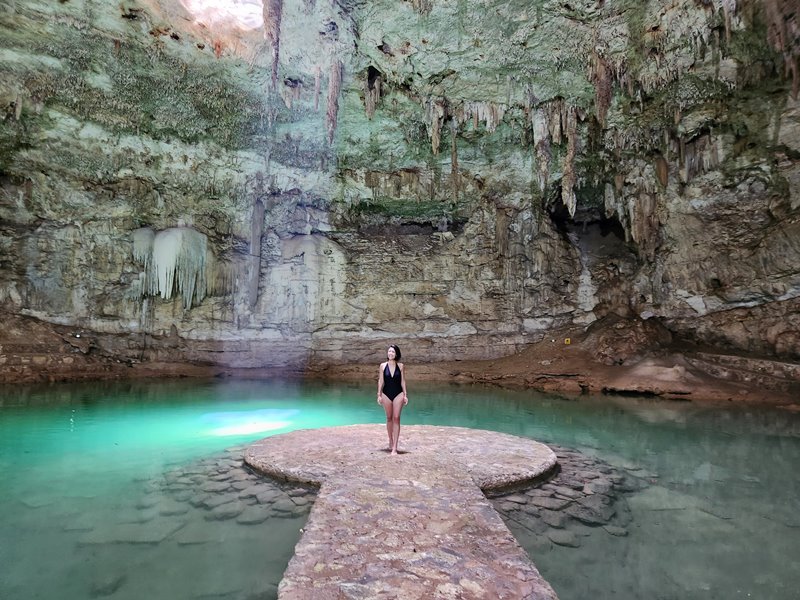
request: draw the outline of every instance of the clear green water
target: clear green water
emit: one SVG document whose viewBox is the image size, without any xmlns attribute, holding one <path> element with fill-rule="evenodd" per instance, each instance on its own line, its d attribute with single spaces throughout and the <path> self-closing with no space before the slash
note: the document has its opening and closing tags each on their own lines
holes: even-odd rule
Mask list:
<svg viewBox="0 0 800 600">
<path fill-rule="evenodd" d="M 314 385 L 246 381 L 115 383 L 0 388 L 0 599 L 165 598 L 271 598 L 299 535 L 305 517 L 272 519 L 258 525 L 241 525 L 234 520 L 206 521 L 200 511 L 138 523 L 142 498 L 157 492 L 156 482 L 169 470 L 224 453 L 225 449 L 271 434 L 302 428 L 383 421 L 382 409 L 373 402 L 374 385 Z M 649 487 L 626 497 L 635 518 L 626 537 L 614 537 L 601 528 L 580 527 L 580 548 L 561 547 L 539 539 L 519 539 L 562 599 L 728 598 L 795 599 L 800 588 L 800 486 L 796 468 L 800 461 L 800 415 L 777 409 L 732 407 L 723 409 L 631 398 L 585 398 L 571 400 L 530 392 L 511 392 L 488 388 L 414 385 L 411 403 L 404 413 L 404 423 L 456 425 L 501 431 L 579 449 L 649 480 Z M 203 543 L 176 543 L 169 535 L 158 543 L 88 543 L 94 530 L 130 521 L 129 528 L 194 528 L 208 534 Z"/>
</svg>

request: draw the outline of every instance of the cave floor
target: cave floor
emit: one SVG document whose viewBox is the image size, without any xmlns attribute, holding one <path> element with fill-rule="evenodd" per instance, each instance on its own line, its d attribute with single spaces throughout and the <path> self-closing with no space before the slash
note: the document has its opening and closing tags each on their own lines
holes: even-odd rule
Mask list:
<svg viewBox="0 0 800 600">
<path fill-rule="evenodd" d="M 414 360 L 413 341 L 402 341 L 409 391 L 413 397 L 413 383 L 420 381 L 488 384 L 511 388 L 526 388 L 572 395 L 607 393 L 709 403 L 767 404 L 800 411 L 800 362 L 766 357 L 740 355 L 714 348 L 703 348 L 674 344 L 653 349 L 640 340 L 626 341 L 623 336 L 601 345 L 584 331 L 574 329 L 552 332 L 539 342 L 525 345 L 514 355 L 490 360 L 461 360 L 441 362 L 421 362 Z M 134 357 L 118 345 L 131 342 L 113 335 L 103 335 L 13 315 L 4 315 L 5 328 L 0 331 L 0 383 L 182 377 L 308 378 L 333 381 L 375 381 L 382 355 L 377 354 L 371 363 L 345 364 L 324 352 L 317 352 L 317 358 L 303 369 L 276 368 L 240 369 L 181 360 L 171 360 L 170 351 L 147 357 Z"/>
<path fill-rule="evenodd" d="M 674 346 L 655 352 L 645 352 L 643 357 L 617 364 L 605 364 L 596 359 L 596 351 L 585 335 L 577 331 L 562 331 L 534 344 L 529 345 L 513 355 L 492 360 L 469 360 L 416 364 L 411 357 L 405 360 L 410 396 L 415 381 L 488 384 L 517 389 L 528 388 L 568 395 L 593 394 L 612 394 L 655 397 L 673 401 L 688 401 L 715 404 L 737 403 L 774 405 L 795 411 L 800 409 L 800 364 L 772 359 L 734 355 L 713 349 Z M 374 365 L 341 365 L 312 372 L 311 376 L 333 380 L 376 380 L 378 360 Z"/>
<path fill-rule="evenodd" d="M 535 441 L 499 433 L 454 427 L 402 426 L 399 456 L 389 455 L 385 426 L 372 424 L 297 431 L 264 439 L 247 448 L 244 461 L 259 472 L 281 479 L 321 486 L 302 536 L 278 589 L 282 600 L 321 598 L 396 598 L 399 589 L 408 600 L 435 598 L 515 598 L 556 599 L 556 594 L 540 574 L 483 493 L 538 482 L 556 469 L 556 456 L 550 448 Z"/>
</svg>

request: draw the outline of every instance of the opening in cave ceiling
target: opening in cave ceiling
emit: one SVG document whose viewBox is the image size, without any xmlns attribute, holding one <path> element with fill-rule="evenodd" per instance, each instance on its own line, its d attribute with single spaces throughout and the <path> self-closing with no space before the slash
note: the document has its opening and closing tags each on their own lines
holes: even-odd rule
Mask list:
<svg viewBox="0 0 800 600">
<path fill-rule="evenodd" d="M 229 0 L 225 1 L 215 0 L 180 0 L 181 4 L 194 16 L 197 23 L 202 24 L 211 29 L 221 27 L 234 27 L 247 30 L 263 28 L 263 5 L 261 0 Z"/>
</svg>

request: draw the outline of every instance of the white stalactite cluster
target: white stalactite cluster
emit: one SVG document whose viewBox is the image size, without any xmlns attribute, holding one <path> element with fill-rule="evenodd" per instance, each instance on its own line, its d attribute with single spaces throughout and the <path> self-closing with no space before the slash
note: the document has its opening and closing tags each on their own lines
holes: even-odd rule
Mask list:
<svg viewBox="0 0 800 600">
<path fill-rule="evenodd" d="M 562 169 L 562 199 L 572 217 L 575 213 L 577 200 L 574 190 L 577 179 L 575 168 L 575 160 L 578 149 L 578 120 L 583 117 L 576 108 L 565 102 L 563 98 L 557 98 L 533 108 L 526 106 L 530 126 L 533 132 L 538 184 L 541 191 L 545 190 L 548 182 L 551 164 L 551 142 L 558 145 L 566 141 L 567 147 Z M 431 139 L 431 146 L 434 154 L 438 154 L 441 142 L 442 128 L 446 120 L 450 119 L 451 136 L 455 137 L 462 125 L 471 121 L 475 129 L 483 122 L 488 132 L 494 132 L 502 121 L 508 109 L 504 104 L 489 102 L 465 102 L 454 107 L 449 106 L 446 99 L 433 97 L 426 103 L 425 119 Z M 456 151 L 454 145 L 452 151 L 454 157 Z"/>
<path fill-rule="evenodd" d="M 144 265 L 144 278 L 141 291 L 141 297 L 159 295 L 164 299 L 171 299 L 175 292 L 180 293 L 184 309 L 188 309 L 202 301 L 207 293 L 207 270 L 209 266 L 207 236 L 189 227 L 175 227 L 156 232 L 149 228 L 141 228 L 133 232 L 133 256 L 136 261 Z"/>
<path fill-rule="evenodd" d="M 504 116 L 507 109 L 504 105 L 491 102 L 465 102 L 454 111 L 454 116 L 460 125 L 471 120 L 473 121 L 473 127 L 477 128 L 480 122 L 484 122 L 487 132 L 494 132 Z"/>
<path fill-rule="evenodd" d="M 507 109 L 506 105 L 490 102 L 464 102 L 451 109 L 448 105 L 447 99 L 434 97 L 428 100 L 425 106 L 425 117 L 427 126 L 431 139 L 432 150 L 434 154 L 438 154 L 441 140 L 441 133 L 444 122 L 449 118 L 453 119 L 457 127 L 451 128 L 455 135 L 463 124 L 471 121 L 475 129 L 483 122 L 488 133 L 493 133 L 502 121 Z"/>
<path fill-rule="evenodd" d="M 562 165 L 561 191 L 562 201 L 569 211 L 570 216 L 574 216 L 577 205 L 577 199 L 574 189 L 577 182 L 577 174 L 575 170 L 575 160 L 578 149 L 578 128 L 579 113 L 576 107 L 570 105 L 561 98 L 557 98 L 528 111 L 529 118 L 534 138 L 534 154 L 536 161 L 539 190 L 544 192 L 549 180 L 550 166 L 552 161 L 551 143 L 559 145 L 566 138 L 566 151 Z"/>
<path fill-rule="evenodd" d="M 615 177 L 614 186 L 606 185 L 604 199 L 606 217 L 614 216 L 623 227 L 627 241 L 633 240 L 637 245 L 640 256 L 650 261 L 655 260 L 655 254 L 659 241 L 660 220 L 658 212 L 660 190 L 658 176 L 656 172 L 659 168 L 657 163 L 649 164 L 641 160 L 636 160 L 626 169 L 627 177 L 619 174 Z"/>
</svg>

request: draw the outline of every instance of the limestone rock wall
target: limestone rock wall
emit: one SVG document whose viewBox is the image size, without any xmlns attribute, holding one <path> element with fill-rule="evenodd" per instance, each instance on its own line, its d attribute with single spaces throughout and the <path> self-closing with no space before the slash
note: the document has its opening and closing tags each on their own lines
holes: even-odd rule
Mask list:
<svg viewBox="0 0 800 600">
<path fill-rule="evenodd" d="M 373 360 L 391 340 L 412 347 L 415 361 L 509 355 L 561 326 L 586 325 L 609 313 L 660 319 L 681 339 L 787 358 L 800 357 L 794 301 L 800 294 L 800 113 L 798 102 L 798 3 L 767 0 L 553 1 L 252 0 L 211 6 L 195 0 L 132 0 L 127 2 L 8 0 L 0 7 L 0 300 L 2 310 L 103 335 L 97 347 L 117 356 L 256 367 Z M 137 242 L 153 241 L 137 254 Z"/>
</svg>

